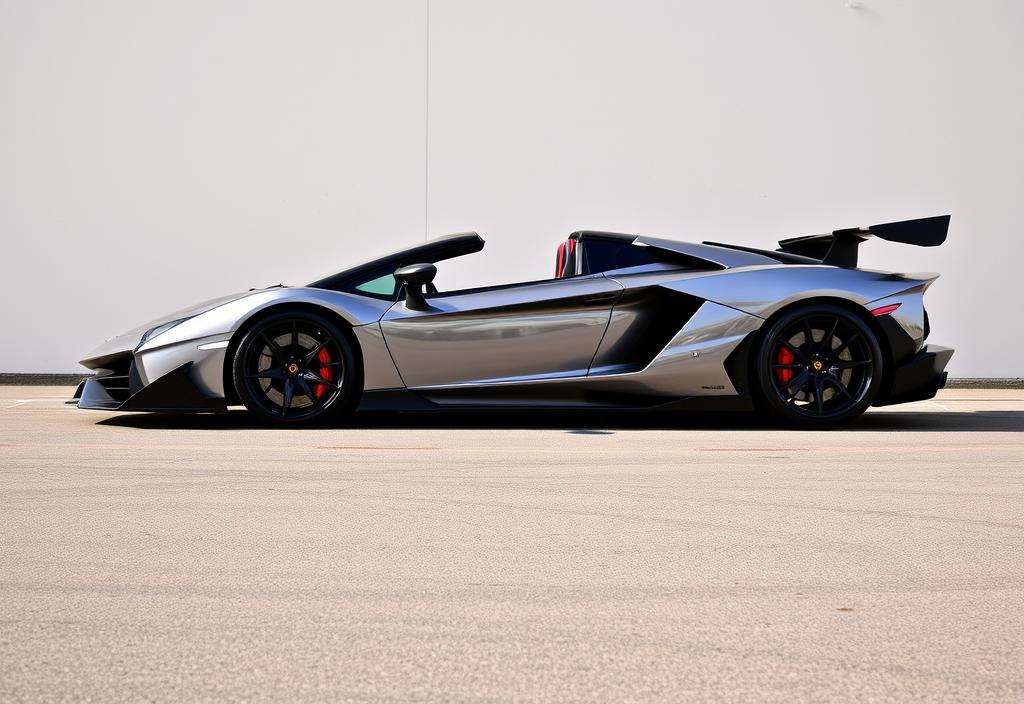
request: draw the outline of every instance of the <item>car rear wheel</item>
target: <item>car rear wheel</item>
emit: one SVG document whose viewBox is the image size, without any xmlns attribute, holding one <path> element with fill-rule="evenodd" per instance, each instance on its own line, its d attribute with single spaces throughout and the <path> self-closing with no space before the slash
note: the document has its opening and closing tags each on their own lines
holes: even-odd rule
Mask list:
<svg viewBox="0 0 1024 704">
<path fill-rule="evenodd" d="M 789 312 L 774 323 L 763 338 L 756 362 L 760 394 L 764 406 L 777 418 L 790 425 L 805 428 L 830 428 L 849 422 L 863 413 L 875 399 L 881 381 L 883 359 L 877 339 L 870 327 L 856 315 L 838 306 L 817 305 L 800 307 Z"/>
<path fill-rule="evenodd" d="M 259 321 L 246 332 L 239 344 L 233 360 L 233 380 L 240 399 L 249 411 L 260 419 L 278 424 L 293 425 L 328 421 L 351 409 L 357 396 L 356 381 L 356 359 L 347 337 L 336 325 L 325 317 L 307 311 L 282 311 Z"/>
</svg>

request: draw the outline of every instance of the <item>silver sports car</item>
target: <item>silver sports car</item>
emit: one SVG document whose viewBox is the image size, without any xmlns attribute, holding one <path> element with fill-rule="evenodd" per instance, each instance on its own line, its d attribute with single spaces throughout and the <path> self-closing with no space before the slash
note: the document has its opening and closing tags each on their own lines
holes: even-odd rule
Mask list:
<svg viewBox="0 0 1024 704">
<path fill-rule="evenodd" d="M 260 419 L 282 425 L 331 421 L 352 410 L 424 410 L 481 408 L 758 409 L 792 426 L 830 428 L 854 419 L 869 407 L 931 398 L 944 384 L 951 349 L 924 344 L 930 330 L 922 296 L 938 275 L 898 274 L 857 268 L 858 245 L 869 238 L 933 247 L 946 240 L 949 215 L 782 240 L 777 251 L 593 231 L 576 232 L 558 246 L 553 279 L 441 292 L 433 285 L 437 263 L 482 250 L 485 241 L 475 233 L 446 236 L 359 265 L 304 286 L 259 289 L 217 299 L 169 315 L 109 340 L 81 362 L 96 373 L 81 384 L 73 400 L 80 408 L 125 411 L 222 412 L 239 403 Z"/>
</svg>

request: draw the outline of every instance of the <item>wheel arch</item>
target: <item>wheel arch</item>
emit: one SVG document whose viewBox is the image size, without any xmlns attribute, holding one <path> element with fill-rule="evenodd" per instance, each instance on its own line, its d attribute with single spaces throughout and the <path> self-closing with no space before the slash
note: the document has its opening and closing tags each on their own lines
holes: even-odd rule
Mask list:
<svg viewBox="0 0 1024 704">
<path fill-rule="evenodd" d="M 242 320 L 232 334 L 225 352 L 222 372 L 225 398 L 228 405 L 240 405 L 240 400 L 234 384 L 232 371 L 235 353 L 241 341 L 249 330 L 260 321 L 278 313 L 290 311 L 313 313 L 332 321 L 345 336 L 352 349 L 353 354 L 358 362 L 356 372 L 357 388 L 361 393 L 363 385 L 363 370 L 365 362 L 362 349 L 356 336 L 353 332 L 351 322 L 330 307 L 302 301 L 282 301 L 255 310 Z"/>
<path fill-rule="evenodd" d="M 823 295 L 800 299 L 787 304 L 772 313 L 753 334 L 753 343 L 747 356 L 747 377 L 755 399 L 761 390 L 756 372 L 757 353 L 766 335 L 776 321 L 795 309 L 816 304 L 825 304 L 841 308 L 850 313 L 866 324 L 875 336 L 883 356 L 882 365 L 883 369 L 880 390 L 888 389 L 891 383 L 894 355 L 890 339 L 874 316 L 862 306 L 846 298 Z"/>
</svg>

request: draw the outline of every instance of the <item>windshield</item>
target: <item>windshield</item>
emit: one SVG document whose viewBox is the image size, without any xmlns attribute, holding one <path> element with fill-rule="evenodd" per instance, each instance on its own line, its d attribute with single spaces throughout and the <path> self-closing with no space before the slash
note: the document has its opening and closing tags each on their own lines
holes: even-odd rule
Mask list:
<svg viewBox="0 0 1024 704">
<path fill-rule="evenodd" d="M 484 241 L 477 233 L 464 233 L 436 238 L 425 243 L 372 260 L 310 283 L 309 287 L 351 292 L 381 298 L 395 299 L 398 287 L 392 273 L 400 267 L 418 263 L 434 263 L 480 251 L 484 246 Z"/>
</svg>

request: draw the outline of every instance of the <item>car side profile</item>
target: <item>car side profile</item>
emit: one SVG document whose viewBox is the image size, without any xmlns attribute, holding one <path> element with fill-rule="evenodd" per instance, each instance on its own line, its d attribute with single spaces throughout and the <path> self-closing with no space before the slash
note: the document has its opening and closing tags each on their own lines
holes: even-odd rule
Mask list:
<svg viewBox="0 0 1024 704">
<path fill-rule="evenodd" d="M 703 408 L 757 410 L 795 427 L 831 428 L 851 421 L 870 407 L 931 398 L 944 385 L 951 349 L 924 344 L 931 331 L 922 296 L 938 276 L 890 273 L 857 268 L 858 247 L 870 238 L 934 247 L 947 238 L 949 215 L 785 239 L 775 251 L 707 242 L 697 244 L 640 235 L 579 231 L 558 245 L 553 279 L 441 292 L 433 285 L 438 263 L 482 250 L 485 241 L 475 232 L 446 236 L 361 264 L 301 287 L 281 286 L 239 293 L 173 313 L 109 340 L 80 362 L 95 373 L 78 388 L 73 401 L 81 408 L 114 411 L 219 412 L 240 404 L 261 420 L 281 425 L 334 421 L 356 410 L 429 411 L 466 408 L 661 409 Z"/>
</svg>

